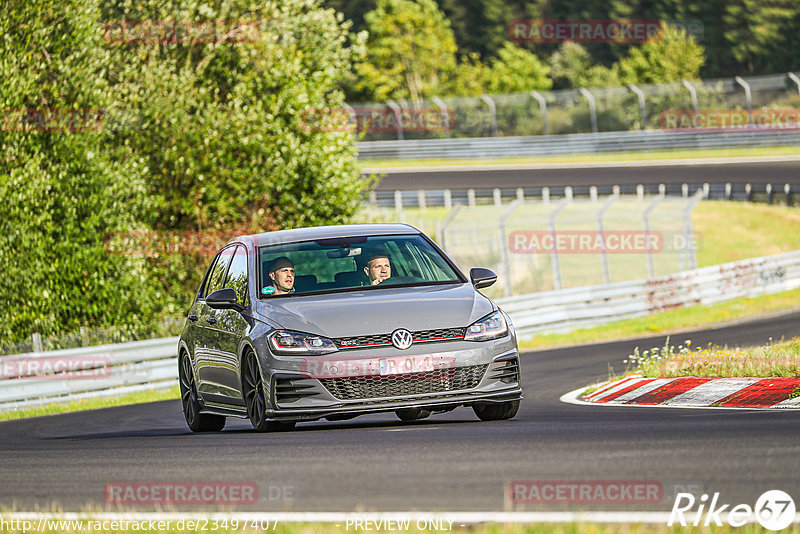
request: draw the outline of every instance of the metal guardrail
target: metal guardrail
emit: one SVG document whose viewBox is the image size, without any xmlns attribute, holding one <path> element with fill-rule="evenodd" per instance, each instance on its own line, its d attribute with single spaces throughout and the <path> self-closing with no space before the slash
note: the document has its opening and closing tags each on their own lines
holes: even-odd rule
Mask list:
<svg viewBox="0 0 800 534">
<path fill-rule="evenodd" d="M 177 384 L 177 337 L 171 337 L 125 343 L 4 356 L 0 357 L 0 411 L 41 406 L 54 403 L 130 393 L 143 390 L 168 388 Z"/>
<path fill-rule="evenodd" d="M 800 250 L 787 253 L 733 262 L 686 271 L 664 277 L 550 291 L 495 300 L 510 316 L 521 337 L 529 337 L 537 332 L 563 332 L 651 314 L 684 306 L 705 305 L 740 297 L 751 297 L 800 288 Z"/>
<path fill-rule="evenodd" d="M 743 296 L 755 296 L 788 290 L 800 287 L 800 251 L 707 267 L 651 279 L 575 288 L 497 299 L 497 303 L 510 315 L 519 334 L 523 337 L 542 331 L 566 331 L 580 327 L 587 327 L 689 305 L 709 304 Z M 177 337 L 0 357 L 0 411 L 41 406 L 48 404 L 172 387 L 177 384 Z"/>
<path fill-rule="evenodd" d="M 613 152 L 724 148 L 795 145 L 800 143 L 800 131 L 694 132 L 670 132 L 652 130 L 644 131 L 610 132 L 559 135 L 512 137 L 491 137 L 388 141 L 364 141 L 357 143 L 359 160 L 385 160 L 464 159 L 572 155 L 597 154 Z"/>
</svg>

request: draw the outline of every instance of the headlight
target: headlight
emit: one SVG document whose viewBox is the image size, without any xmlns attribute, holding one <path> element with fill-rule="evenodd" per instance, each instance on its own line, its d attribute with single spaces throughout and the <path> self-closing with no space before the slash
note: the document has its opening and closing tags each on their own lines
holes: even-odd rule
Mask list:
<svg viewBox="0 0 800 534">
<path fill-rule="evenodd" d="M 484 341 L 499 338 L 505 336 L 508 332 L 508 326 L 502 313 L 498 310 L 474 323 L 467 328 L 464 339 L 468 341 Z"/>
<path fill-rule="evenodd" d="M 274 353 L 288 355 L 306 355 L 325 354 L 339 350 L 332 340 L 321 336 L 299 332 L 286 330 L 278 330 L 269 335 L 269 343 Z"/>
</svg>

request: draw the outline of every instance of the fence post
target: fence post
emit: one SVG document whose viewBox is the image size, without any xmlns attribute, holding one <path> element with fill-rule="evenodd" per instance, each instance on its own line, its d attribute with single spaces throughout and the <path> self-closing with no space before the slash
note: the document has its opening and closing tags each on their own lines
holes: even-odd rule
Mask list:
<svg viewBox="0 0 800 534">
<path fill-rule="evenodd" d="M 386 101 L 386 103 L 390 108 L 393 112 L 396 120 L 397 126 L 397 140 L 404 140 L 404 135 L 402 123 L 402 111 L 400 107 L 394 100 L 391 99 Z"/>
<path fill-rule="evenodd" d="M 648 278 L 655 278 L 654 269 L 653 253 L 650 244 L 650 229 L 649 220 L 650 214 L 660 202 L 664 199 L 664 195 L 658 195 L 648 206 L 643 213 L 643 224 L 645 236 L 645 242 L 647 261 Z"/>
<path fill-rule="evenodd" d="M 437 97 L 433 97 L 432 100 L 440 109 L 442 124 L 447 138 L 451 138 L 451 130 L 450 119 L 447 107 L 445 103 L 441 98 Z"/>
<path fill-rule="evenodd" d="M 462 205 L 458 204 L 449 212 L 441 223 L 438 228 L 439 235 L 438 236 L 438 241 L 441 248 L 447 252 L 446 241 L 446 232 L 447 228 L 455 217 L 462 207 Z"/>
<path fill-rule="evenodd" d="M 557 243 L 556 226 L 555 228 L 556 219 L 560 212 L 570 203 L 570 199 L 564 198 L 559 203 L 550 215 L 549 218 L 549 227 L 552 243 L 551 258 L 555 289 L 562 289 L 562 282 L 561 278 L 559 257 Z"/>
<path fill-rule="evenodd" d="M 497 137 L 498 135 L 498 131 L 496 109 L 495 103 L 492 98 L 485 94 L 481 94 L 480 98 L 483 102 L 487 104 L 490 112 L 491 120 L 492 136 Z"/>
<path fill-rule="evenodd" d="M 789 79 L 795 83 L 797 87 L 798 91 L 798 95 L 800 96 L 800 77 L 799 77 L 792 72 L 788 72 L 787 77 L 788 75 Z"/>
<path fill-rule="evenodd" d="M 637 86 L 633 84 L 629 84 L 628 88 L 637 95 L 638 100 L 639 104 L 641 121 L 641 130 L 646 130 L 647 126 L 647 122 L 645 104 L 645 96 L 643 92 Z"/>
<path fill-rule="evenodd" d="M 684 249 L 681 254 L 681 267 L 690 270 L 697 269 L 696 246 L 694 240 L 691 218 L 691 213 L 696 206 L 704 197 L 699 189 L 693 196 L 683 213 L 684 217 L 684 230 L 683 234 L 684 240 Z M 683 265 L 686 258 L 688 258 L 688 266 Z M 685 247 L 690 247 L 689 251 Z"/>
<path fill-rule="evenodd" d="M 734 80 L 742 87 L 744 88 L 746 99 L 746 103 L 748 111 L 748 121 L 751 126 L 754 124 L 753 118 L 752 107 L 751 86 L 740 76 L 735 76 Z"/>
<path fill-rule="evenodd" d="M 498 230 L 500 242 L 500 251 L 503 270 L 503 274 L 505 281 L 504 287 L 505 297 L 513 296 L 512 285 L 513 280 L 506 233 L 506 222 L 521 201 L 515 199 L 498 220 Z"/>
<path fill-rule="evenodd" d="M 537 91 L 531 91 L 530 93 L 532 97 L 538 101 L 539 106 L 541 114 L 542 114 L 543 132 L 544 135 L 549 135 L 549 126 L 547 112 L 547 106 L 545 98 Z"/>
<path fill-rule="evenodd" d="M 593 94 L 587 89 L 583 88 L 579 88 L 579 92 L 587 99 L 589 106 L 590 115 L 593 133 L 597 133 L 598 129 L 596 107 L 595 98 Z"/>
<path fill-rule="evenodd" d="M 694 113 L 693 118 L 693 122 L 692 126 L 697 129 L 698 103 L 696 90 L 690 82 L 684 79 L 682 82 L 683 86 L 689 90 L 691 98 L 692 105 Z"/>
<path fill-rule="evenodd" d="M 610 272 L 606 247 L 603 218 L 606 212 L 619 197 L 618 195 L 611 195 L 606 201 L 598 212 L 597 215 L 597 226 L 602 245 L 601 259 L 603 274 L 603 279 L 605 284 L 610 284 Z"/>
</svg>

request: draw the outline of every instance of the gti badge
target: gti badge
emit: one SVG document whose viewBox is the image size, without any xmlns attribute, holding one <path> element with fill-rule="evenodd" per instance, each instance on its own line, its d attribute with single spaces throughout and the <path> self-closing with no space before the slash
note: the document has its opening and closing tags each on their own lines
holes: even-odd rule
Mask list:
<svg viewBox="0 0 800 534">
<path fill-rule="evenodd" d="M 393 332 L 391 337 L 392 343 L 397 349 L 404 350 L 410 347 L 413 342 L 413 338 L 412 333 L 405 329 L 398 329 Z"/>
</svg>

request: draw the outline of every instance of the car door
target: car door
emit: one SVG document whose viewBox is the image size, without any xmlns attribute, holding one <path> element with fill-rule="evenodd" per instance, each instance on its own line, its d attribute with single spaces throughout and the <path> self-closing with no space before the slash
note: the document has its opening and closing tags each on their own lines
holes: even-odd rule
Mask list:
<svg viewBox="0 0 800 534">
<path fill-rule="evenodd" d="M 205 303 L 205 297 L 217 290 L 223 288 L 228 267 L 231 261 L 234 251 L 234 246 L 229 246 L 220 251 L 216 259 L 204 288 L 198 311 L 197 332 L 197 346 L 195 350 L 195 360 L 197 369 L 198 391 L 206 401 L 212 401 L 223 402 L 229 396 L 225 392 L 223 367 L 227 359 L 222 348 L 223 339 L 217 327 L 217 315 L 218 311 L 211 308 Z"/>
<path fill-rule="evenodd" d="M 239 349 L 242 339 L 248 334 L 251 327 L 245 316 L 250 308 L 248 263 L 247 252 L 244 246 L 236 246 L 234 252 L 223 287 L 235 289 L 237 297 L 237 302 L 243 309 L 234 309 L 216 310 L 216 315 L 217 322 L 210 327 L 218 330 L 215 334 L 220 352 L 220 357 L 218 374 L 220 383 L 224 387 L 223 392 L 229 403 L 244 406 L 244 401 L 241 394 Z"/>
</svg>

